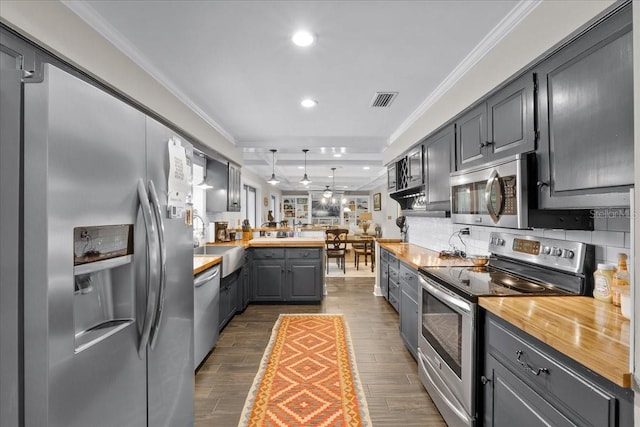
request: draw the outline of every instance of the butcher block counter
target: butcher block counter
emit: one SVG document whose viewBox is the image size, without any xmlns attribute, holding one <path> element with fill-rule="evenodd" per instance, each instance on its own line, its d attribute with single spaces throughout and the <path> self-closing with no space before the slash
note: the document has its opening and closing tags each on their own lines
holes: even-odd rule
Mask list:
<svg viewBox="0 0 640 427">
<path fill-rule="evenodd" d="M 222 261 L 222 256 L 215 256 L 199 255 L 193 257 L 193 274 L 195 275 L 200 273 L 218 264 Z"/>
<path fill-rule="evenodd" d="M 258 237 L 247 241 L 241 240 L 237 240 L 225 242 L 209 242 L 204 245 L 211 246 L 242 246 L 246 248 L 257 247 L 324 247 L 325 243 L 324 238 L 318 237 L 288 237 L 284 238 L 268 237 Z"/>
<path fill-rule="evenodd" d="M 441 266 L 468 266 L 472 265 L 470 260 L 457 257 L 440 257 L 439 252 L 424 248 L 413 244 L 398 242 L 387 242 L 379 240 L 380 247 L 389 251 L 395 255 L 399 260 L 417 269 L 422 266 L 438 267 Z"/>
<path fill-rule="evenodd" d="M 483 308 L 550 346 L 596 373 L 622 387 L 631 388 L 631 374 L 629 370 L 629 335 L 630 321 L 622 316 L 620 308 L 588 297 L 574 296 L 550 297 L 479 297 L 479 305 Z"/>
</svg>

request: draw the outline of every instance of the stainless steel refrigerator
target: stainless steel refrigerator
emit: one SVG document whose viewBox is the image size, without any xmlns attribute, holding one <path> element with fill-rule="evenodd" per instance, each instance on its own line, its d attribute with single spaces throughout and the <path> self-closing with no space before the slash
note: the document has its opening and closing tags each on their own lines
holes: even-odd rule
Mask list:
<svg viewBox="0 0 640 427">
<path fill-rule="evenodd" d="M 11 220 L 15 230 L 3 226 L 2 263 L 3 272 L 10 272 L 7 283 L 3 279 L 1 309 L 9 321 L 2 326 L 2 380 L 9 379 L 2 387 L 2 423 L 18 420 L 27 427 L 193 426 L 193 287 L 192 230 L 171 198 L 169 174 L 190 176 L 190 145 L 165 126 L 117 98 L 52 64 L 43 64 L 41 82 L 19 83 L 23 75 L 2 72 L 2 120 L 15 126 L 2 134 L 2 145 L 18 162 L 12 170 L 2 170 L 2 216 Z M 22 136 L 16 135 L 15 117 L 23 116 Z M 170 145 L 178 146 L 183 157 L 175 158 Z M 3 150 L 3 166 L 9 162 Z"/>
</svg>

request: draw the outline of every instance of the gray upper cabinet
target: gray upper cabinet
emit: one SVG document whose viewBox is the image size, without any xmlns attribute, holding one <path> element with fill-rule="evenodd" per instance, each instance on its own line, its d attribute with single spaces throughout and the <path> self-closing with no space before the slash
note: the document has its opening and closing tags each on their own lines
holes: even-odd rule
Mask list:
<svg viewBox="0 0 640 427">
<path fill-rule="evenodd" d="M 625 206 L 629 204 L 628 189 L 633 183 L 633 83 L 631 6 L 628 6 L 587 32 L 542 63 L 536 69 L 540 83 L 538 103 L 540 121 L 539 192 L 539 208 L 567 208 Z"/>
<path fill-rule="evenodd" d="M 387 169 L 387 190 L 390 192 L 396 191 L 397 183 L 397 179 L 396 164 L 395 162 L 391 164 L 390 164 Z"/>
<path fill-rule="evenodd" d="M 483 102 L 460 117 L 456 120 L 458 151 L 457 149 L 458 156 L 457 163 L 458 169 L 465 169 L 471 166 L 485 162 L 487 153 L 483 149 L 487 139 L 487 103 Z"/>
<path fill-rule="evenodd" d="M 213 159 L 209 159 L 207 163 L 207 175 L 206 182 L 214 188 L 207 190 L 206 197 L 206 202 L 207 212 L 220 212 L 225 211 L 236 212 L 240 212 L 241 208 L 241 172 L 239 167 L 230 163 L 226 163 Z"/>
<path fill-rule="evenodd" d="M 493 158 L 500 157 L 527 152 L 535 150 L 534 99 L 534 82 L 535 76 L 529 73 L 517 79 L 488 99 L 487 103 L 488 119 L 488 139 L 484 146 Z"/>
<path fill-rule="evenodd" d="M 510 83 L 483 102 L 462 115 L 456 120 L 458 152 L 457 165 L 458 169 L 465 169 L 503 157 L 535 150 L 534 99 L 534 74 L 527 73 Z"/>
<path fill-rule="evenodd" d="M 450 190 L 449 173 L 455 170 L 455 125 L 450 125 L 424 141 L 424 164 L 426 191 L 426 210 L 442 210 L 446 211 L 450 210 Z"/>
<path fill-rule="evenodd" d="M 408 171 L 407 182 L 407 188 L 411 188 L 423 184 L 423 146 L 419 145 L 407 154 L 407 167 Z"/>
</svg>

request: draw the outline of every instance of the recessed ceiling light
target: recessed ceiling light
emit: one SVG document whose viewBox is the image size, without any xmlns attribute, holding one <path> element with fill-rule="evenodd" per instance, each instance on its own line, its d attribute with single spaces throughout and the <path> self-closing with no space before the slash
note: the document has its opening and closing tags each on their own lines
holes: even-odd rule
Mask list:
<svg viewBox="0 0 640 427">
<path fill-rule="evenodd" d="M 314 35 L 307 31 L 302 30 L 293 34 L 291 38 L 293 43 L 298 46 L 302 47 L 306 47 L 314 43 L 315 39 Z"/>
<path fill-rule="evenodd" d="M 364 170 L 368 170 L 371 168 L 368 166 L 364 166 L 363 168 Z"/>
<path fill-rule="evenodd" d="M 333 153 L 333 157 L 334 157 L 338 158 L 342 156 L 343 155 L 339 153 L 335 153 L 334 155 Z"/>
<path fill-rule="evenodd" d="M 311 108 L 317 105 L 318 102 L 317 101 L 310 98 L 306 98 L 301 101 L 301 105 L 306 108 Z"/>
<path fill-rule="evenodd" d="M 304 169 L 304 167 L 302 166 L 298 166 L 298 169 Z"/>
</svg>

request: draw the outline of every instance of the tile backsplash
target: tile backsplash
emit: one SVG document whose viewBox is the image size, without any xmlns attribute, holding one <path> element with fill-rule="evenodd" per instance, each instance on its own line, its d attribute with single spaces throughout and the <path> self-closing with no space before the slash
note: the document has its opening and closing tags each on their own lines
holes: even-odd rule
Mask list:
<svg viewBox="0 0 640 427">
<path fill-rule="evenodd" d="M 413 244 L 437 251 L 450 249 L 450 243 L 458 249 L 464 250 L 469 254 L 487 254 L 489 236 L 491 232 L 496 231 L 523 235 L 542 236 L 556 239 L 578 241 L 593 244 L 595 248 L 596 262 L 617 263 L 617 257 L 618 253 L 630 254 L 631 241 L 629 209 L 625 210 L 604 210 L 595 212 L 595 231 L 537 229 L 531 230 L 517 230 L 501 228 L 455 224 L 448 218 L 407 217 L 408 228 L 408 241 Z M 470 227 L 470 235 L 460 236 L 462 240 L 452 234 L 465 227 Z"/>
</svg>

